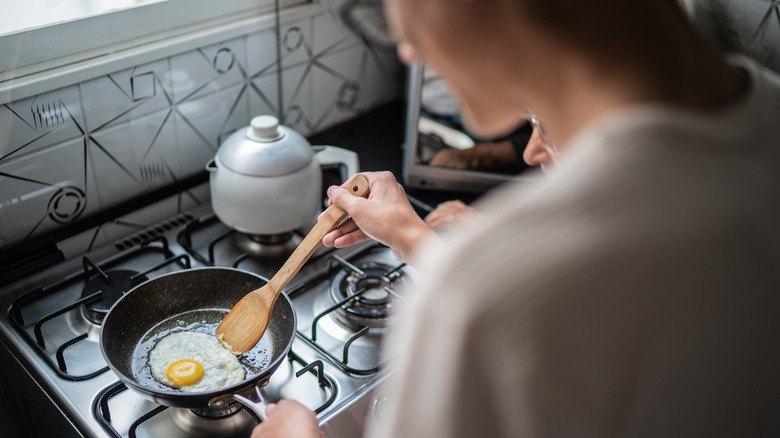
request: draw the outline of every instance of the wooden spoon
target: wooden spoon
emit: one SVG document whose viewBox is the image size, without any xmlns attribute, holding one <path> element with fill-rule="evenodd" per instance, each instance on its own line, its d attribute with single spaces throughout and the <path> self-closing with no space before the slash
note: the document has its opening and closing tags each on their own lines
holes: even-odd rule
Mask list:
<svg viewBox="0 0 780 438">
<path fill-rule="evenodd" d="M 216 330 L 216 334 L 225 346 L 237 355 L 245 353 L 255 346 L 265 331 L 275 303 L 282 290 L 296 274 L 319 246 L 323 237 L 341 223 L 348 216 L 345 211 L 331 204 L 323 214 L 317 223 L 307 235 L 281 268 L 270 280 L 266 285 L 249 293 L 239 301 L 223 319 Z M 368 180 L 362 174 L 358 174 L 349 179 L 347 187 L 354 196 L 364 196 L 368 193 L 369 185 Z"/>
</svg>

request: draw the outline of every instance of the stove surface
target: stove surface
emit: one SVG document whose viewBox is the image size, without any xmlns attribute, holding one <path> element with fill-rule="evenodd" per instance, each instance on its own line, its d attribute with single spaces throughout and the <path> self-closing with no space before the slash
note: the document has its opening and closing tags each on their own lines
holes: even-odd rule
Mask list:
<svg viewBox="0 0 780 438">
<path fill-rule="evenodd" d="M 124 386 L 108 368 L 99 350 L 99 322 L 116 297 L 144 280 L 184 269 L 211 266 L 235 267 L 269 278 L 274 274 L 309 229 L 299 230 L 277 241 L 244 236 L 221 223 L 206 203 L 173 217 L 160 218 L 158 232 L 136 240 L 124 239 L 71 258 L 52 268 L 0 288 L 0 338 L 47 395 L 81 434 L 97 437 L 127 437 L 248 436 L 257 421 L 237 404 L 229 403 L 222 412 L 169 408 L 152 402 Z M 392 362 L 380 354 L 383 335 L 398 308 L 402 308 L 417 273 L 394 257 L 386 247 L 370 242 L 344 249 L 320 248 L 285 289 L 297 314 L 297 332 L 290 354 L 260 392 L 270 402 L 292 397 L 316 412 L 327 436 L 361 436 L 366 421 L 375 421 L 376 411 L 388 395 L 377 393 L 377 387 L 392 370 Z"/>
</svg>

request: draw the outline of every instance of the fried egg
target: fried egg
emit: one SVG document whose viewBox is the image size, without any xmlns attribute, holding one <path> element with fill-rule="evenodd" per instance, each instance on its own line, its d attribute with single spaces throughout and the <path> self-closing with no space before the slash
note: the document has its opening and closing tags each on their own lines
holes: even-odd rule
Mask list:
<svg viewBox="0 0 780 438">
<path fill-rule="evenodd" d="M 149 364 L 153 377 L 161 383 L 179 389 L 184 392 L 208 392 L 218 390 L 242 382 L 245 376 L 245 371 L 237 357 L 222 346 L 216 336 L 195 332 L 176 332 L 163 337 L 149 353 Z"/>
</svg>

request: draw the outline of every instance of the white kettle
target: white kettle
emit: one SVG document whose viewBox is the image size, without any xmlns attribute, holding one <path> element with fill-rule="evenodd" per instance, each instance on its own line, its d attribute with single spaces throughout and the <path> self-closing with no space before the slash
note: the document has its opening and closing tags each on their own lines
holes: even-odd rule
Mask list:
<svg viewBox="0 0 780 438">
<path fill-rule="evenodd" d="M 357 154 L 351 151 L 330 146 L 313 146 L 301 135 L 288 127 L 280 125 L 277 118 L 267 115 L 252 118 L 250 126 L 240 129 L 227 138 L 220 147 L 214 159 L 210 160 L 206 167 L 210 174 L 210 187 L 212 207 L 218 218 L 228 226 L 244 233 L 256 235 L 274 235 L 289 232 L 313 222 L 322 208 L 322 164 L 342 164 L 348 177 L 360 171 Z"/>
</svg>

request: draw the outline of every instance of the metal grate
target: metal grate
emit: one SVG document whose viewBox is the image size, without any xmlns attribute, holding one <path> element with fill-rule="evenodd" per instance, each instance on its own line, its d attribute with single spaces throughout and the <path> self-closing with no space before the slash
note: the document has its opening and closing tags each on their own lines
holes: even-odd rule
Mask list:
<svg viewBox="0 0 780 438">
<path fill-rule="evenodd" d="M 103 291 L 99 291 L 61 307 L 34 321 L 25 321 L 22 315 L 24 309 L 73 285 L 85 284 L 95 275 L 88 267 L 98 267 L 103 270 L 107 270 L 140 256 L 148 254 L 156 254 L 160 256 L 160 262 L 139 273 L 139 277 L 167 266 L 176 265 L 181 269 L 186 269 L 192 266 L 188 255 L 175 255 L 170 251 L 167 240 L 163 237 L 157 237 L 143 243 L 142 247 L 126 253 L 117 258 L 99 265 L 84 256 L 84 270 L 50 285 L 34 289 L 19 296 L 10 307 L 8 316 L 11 324 L 44 361 L 62 378 L 71 381 L 81 381 L 91 379 L 109 370 L 107 366 L 90 372 L 74 373 L 70 371 L 65 352 L 70 348 L 88 338 L 88 333 L 84 333 L 56 346 L 48 345 L 49 348 L 55 349 L 54 355 L 47 351 L 47 343 L 43 333 L 42 327 L 51 321 L 65 317 L 70 312 L 78 310 L 82 304 L 101 299 Z"/>
<path fill-rule="evenodd" d="M 288 362 L 299 364 L 302 368 L 295 373 L 296 378 L 300 378 L 307 373 L 312 373 L 316 378 L 321 389 L 328 391 L 329 397 L 313 412 L 320 413 L 333 404 L 338 394 L 338 387 L 335 381 L 325 373 L 323 362 L 318 360 L 310 363 L 306 362 L 291 349 L 287 357 Z M 93 403 L 93 415 L 109 435 L 115 438 L 126 438 L 113 426 L 109 402 L 113 398 L 128 389 L 120 380 L 100 391 Z M 136 438 L 138 429 L 145 423 L 165 411 L 168 407 L 160 405 L 134 420 L 128 430 L 127 438 Z"/>
</svg>

